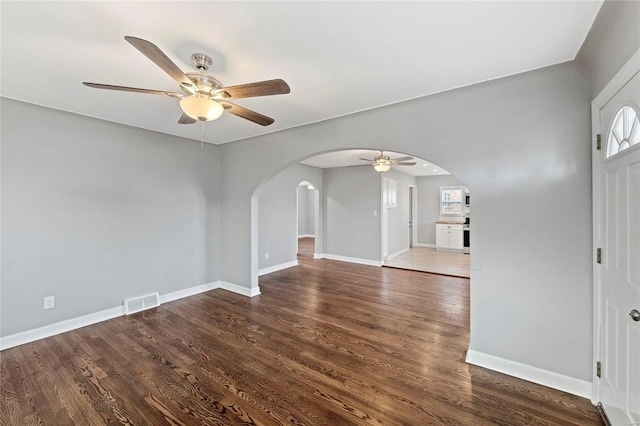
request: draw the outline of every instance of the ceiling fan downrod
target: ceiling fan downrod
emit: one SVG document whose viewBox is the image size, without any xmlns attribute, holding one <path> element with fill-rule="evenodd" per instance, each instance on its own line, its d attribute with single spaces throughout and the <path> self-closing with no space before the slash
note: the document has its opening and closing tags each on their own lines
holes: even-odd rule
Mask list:
<svg viewBox="0 0 640 426">
<path fill-rule="evenodd" d="M 200 53 L 194 53 L 196 54 L 192 54 L 191 59 L 197 69 L 202 71 L 206 71 L 210 67 L 212 63 L 212 59 L 208 56 L 204 54 Z"/>
</svg>

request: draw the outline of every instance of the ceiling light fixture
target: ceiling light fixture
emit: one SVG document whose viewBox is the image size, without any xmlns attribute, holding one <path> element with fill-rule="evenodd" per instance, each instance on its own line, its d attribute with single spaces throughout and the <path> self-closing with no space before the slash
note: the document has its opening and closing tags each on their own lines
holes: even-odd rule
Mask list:
<svg viewBox="0 0 640 426">
<path fill-rule="evenodd" d="M 386 162 L 378 162 L 373 166 L 376 171 L 382 173 L 387 172 L 392 167 Z"/>
<path fill-rule="evenodd" d="M 180 102 L 180 106 L 183 112 L 190 117 L 196 120 L 203 121 L 211 121 L 215 120 L 221 116 L 224 110 L 223 106 L 219 103 L 205 95 L 200 94 L 197 94 L 184 98 Z"/>
</svg>

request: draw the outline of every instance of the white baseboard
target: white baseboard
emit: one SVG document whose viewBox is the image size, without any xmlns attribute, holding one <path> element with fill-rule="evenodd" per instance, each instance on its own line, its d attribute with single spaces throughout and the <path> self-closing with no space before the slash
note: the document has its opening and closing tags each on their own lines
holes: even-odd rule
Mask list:
<svg viewBox="0 0 640 426">
<path fill-rule="evenodd" d="M 394 253 L 386 257 L 386 260 L 391 260 L 396 257 L 400 256 L 400 255 L 405 253 L 409 251 L 410 249 L 411 248 L 407 247 Z"/>
<path fill-rule="evenodd" d="M 28 330 L 10 335 L 0 337 L 0 351 L 24 344 L 56 335 L 94 324 L 118 317 L 124 315 L 124 306 L 116 306 L 108 309 L 55 323 L 34 329 Z M 252 297 L 260 294 L 259 287 L 250 289 L 245 287 L 221 281 L 216 281 L 160 295 L 160 303 L 167 303 L 175 300 L 220 288 L 245 296 Z"/>
<path fill-rule="evenodd" d="M 259 287 L 249 288 L 235 284 L 223 281 L 218 281 L 219 286 L 218 288 L 226 290 L 245 296 L 249 297 L 253 297 L 261 294 Z"/>
<path fill-rule="evenodd" d="M 160 295 L 160 303 L 162 304 L 166 303 L 186 297 L 192 296 L 198 294 L 208 291 L 216 289 L 220 287 L 219 283 L 218 281 L 200 285 L 177 291 Z"/>
<path fill-rule="evenodd" d="M 315 234 L 302 234 L 298 235 L 299 240 L 301 238 L 315 238 Z"/>
<path fill-rule="evenodd" d="M 299 261 L 296 260 L 292 261 L 269 267 L 264 268 L 259 270 L 258 272 L 258 276 L 260 276 L 268 274 L 275 272 L 292 267 L 297 266 L 298 266 L 298 262 Z"/>
<path fill-rule="evenodd" d="M 462 254 L 464 253 L 464 249 L 457 249 L 445 248 L 439 247 L 441 248 L 437 248 L 438 253 L 439 252 L 458 253 Z"/>
<path fill-rule="evenodd" d="M 355 258 L 337 255 L 328 254 L 324 253 L 326 254 L 322 254 L 323 258 L 327 259 L 347 262 L 381 267 L 383 262 L 377 261 L 367 259 Z M 315 259 L 315 254 L 314 257 Z"/>
<path fill-rule="evenodd" d="M 320 253 L 314 253 L 313 258 L 316 259 L 322 259 L 324 258 L 324 254 Z"/>
<path fill-rule="evenodd" d="M 427 243 L 414 243 L 414 246 L 418 247 L 435 248 L 436 248 L 436 246 L 435 244 Z"/>
<path fill-rule="evenodd" d="M 468 349 L 466 359 L 467 363 L 479 366 L 525 380 L 582 397 L 590 399 L 592 395 L 592 383 L 588 381 L 578 379 L 535 367 Z"/>
<path fill-rule="evenodd" d="M 33 329 L 6 336 L 0 337 L 0 351 L 35 341 L 73 330 L 104 321 L 124 315 L 124 306 L 120 306 L 93 313 Z"/>
</svg>

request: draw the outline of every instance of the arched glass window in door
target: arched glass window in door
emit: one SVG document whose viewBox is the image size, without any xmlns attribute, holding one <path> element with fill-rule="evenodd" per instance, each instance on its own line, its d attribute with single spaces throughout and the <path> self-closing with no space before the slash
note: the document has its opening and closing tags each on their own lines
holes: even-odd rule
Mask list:
<svg viewBox="0 0 640 426">
<path fill-rule="evenodd" d="M 637 113 L 633 107 L 626 105 L 619 109 L 615 116 L 610 129 L 607 141 L 607 158 L 612 156 L 640 142 L 640 121 Z"/>
</svg>

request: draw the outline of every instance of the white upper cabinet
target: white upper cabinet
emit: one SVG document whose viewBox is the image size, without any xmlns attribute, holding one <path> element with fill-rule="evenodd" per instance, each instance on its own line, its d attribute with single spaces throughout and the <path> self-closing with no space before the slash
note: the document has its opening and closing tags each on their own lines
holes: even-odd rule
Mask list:
<svg viewBox="0 0 640 426">
<path fill-rule="evenodd" d="M 383 178 L 383 198 L 384 206 L 388 208 L 397 208 L 397 181 L 393 179 Z"/>
</svg>

